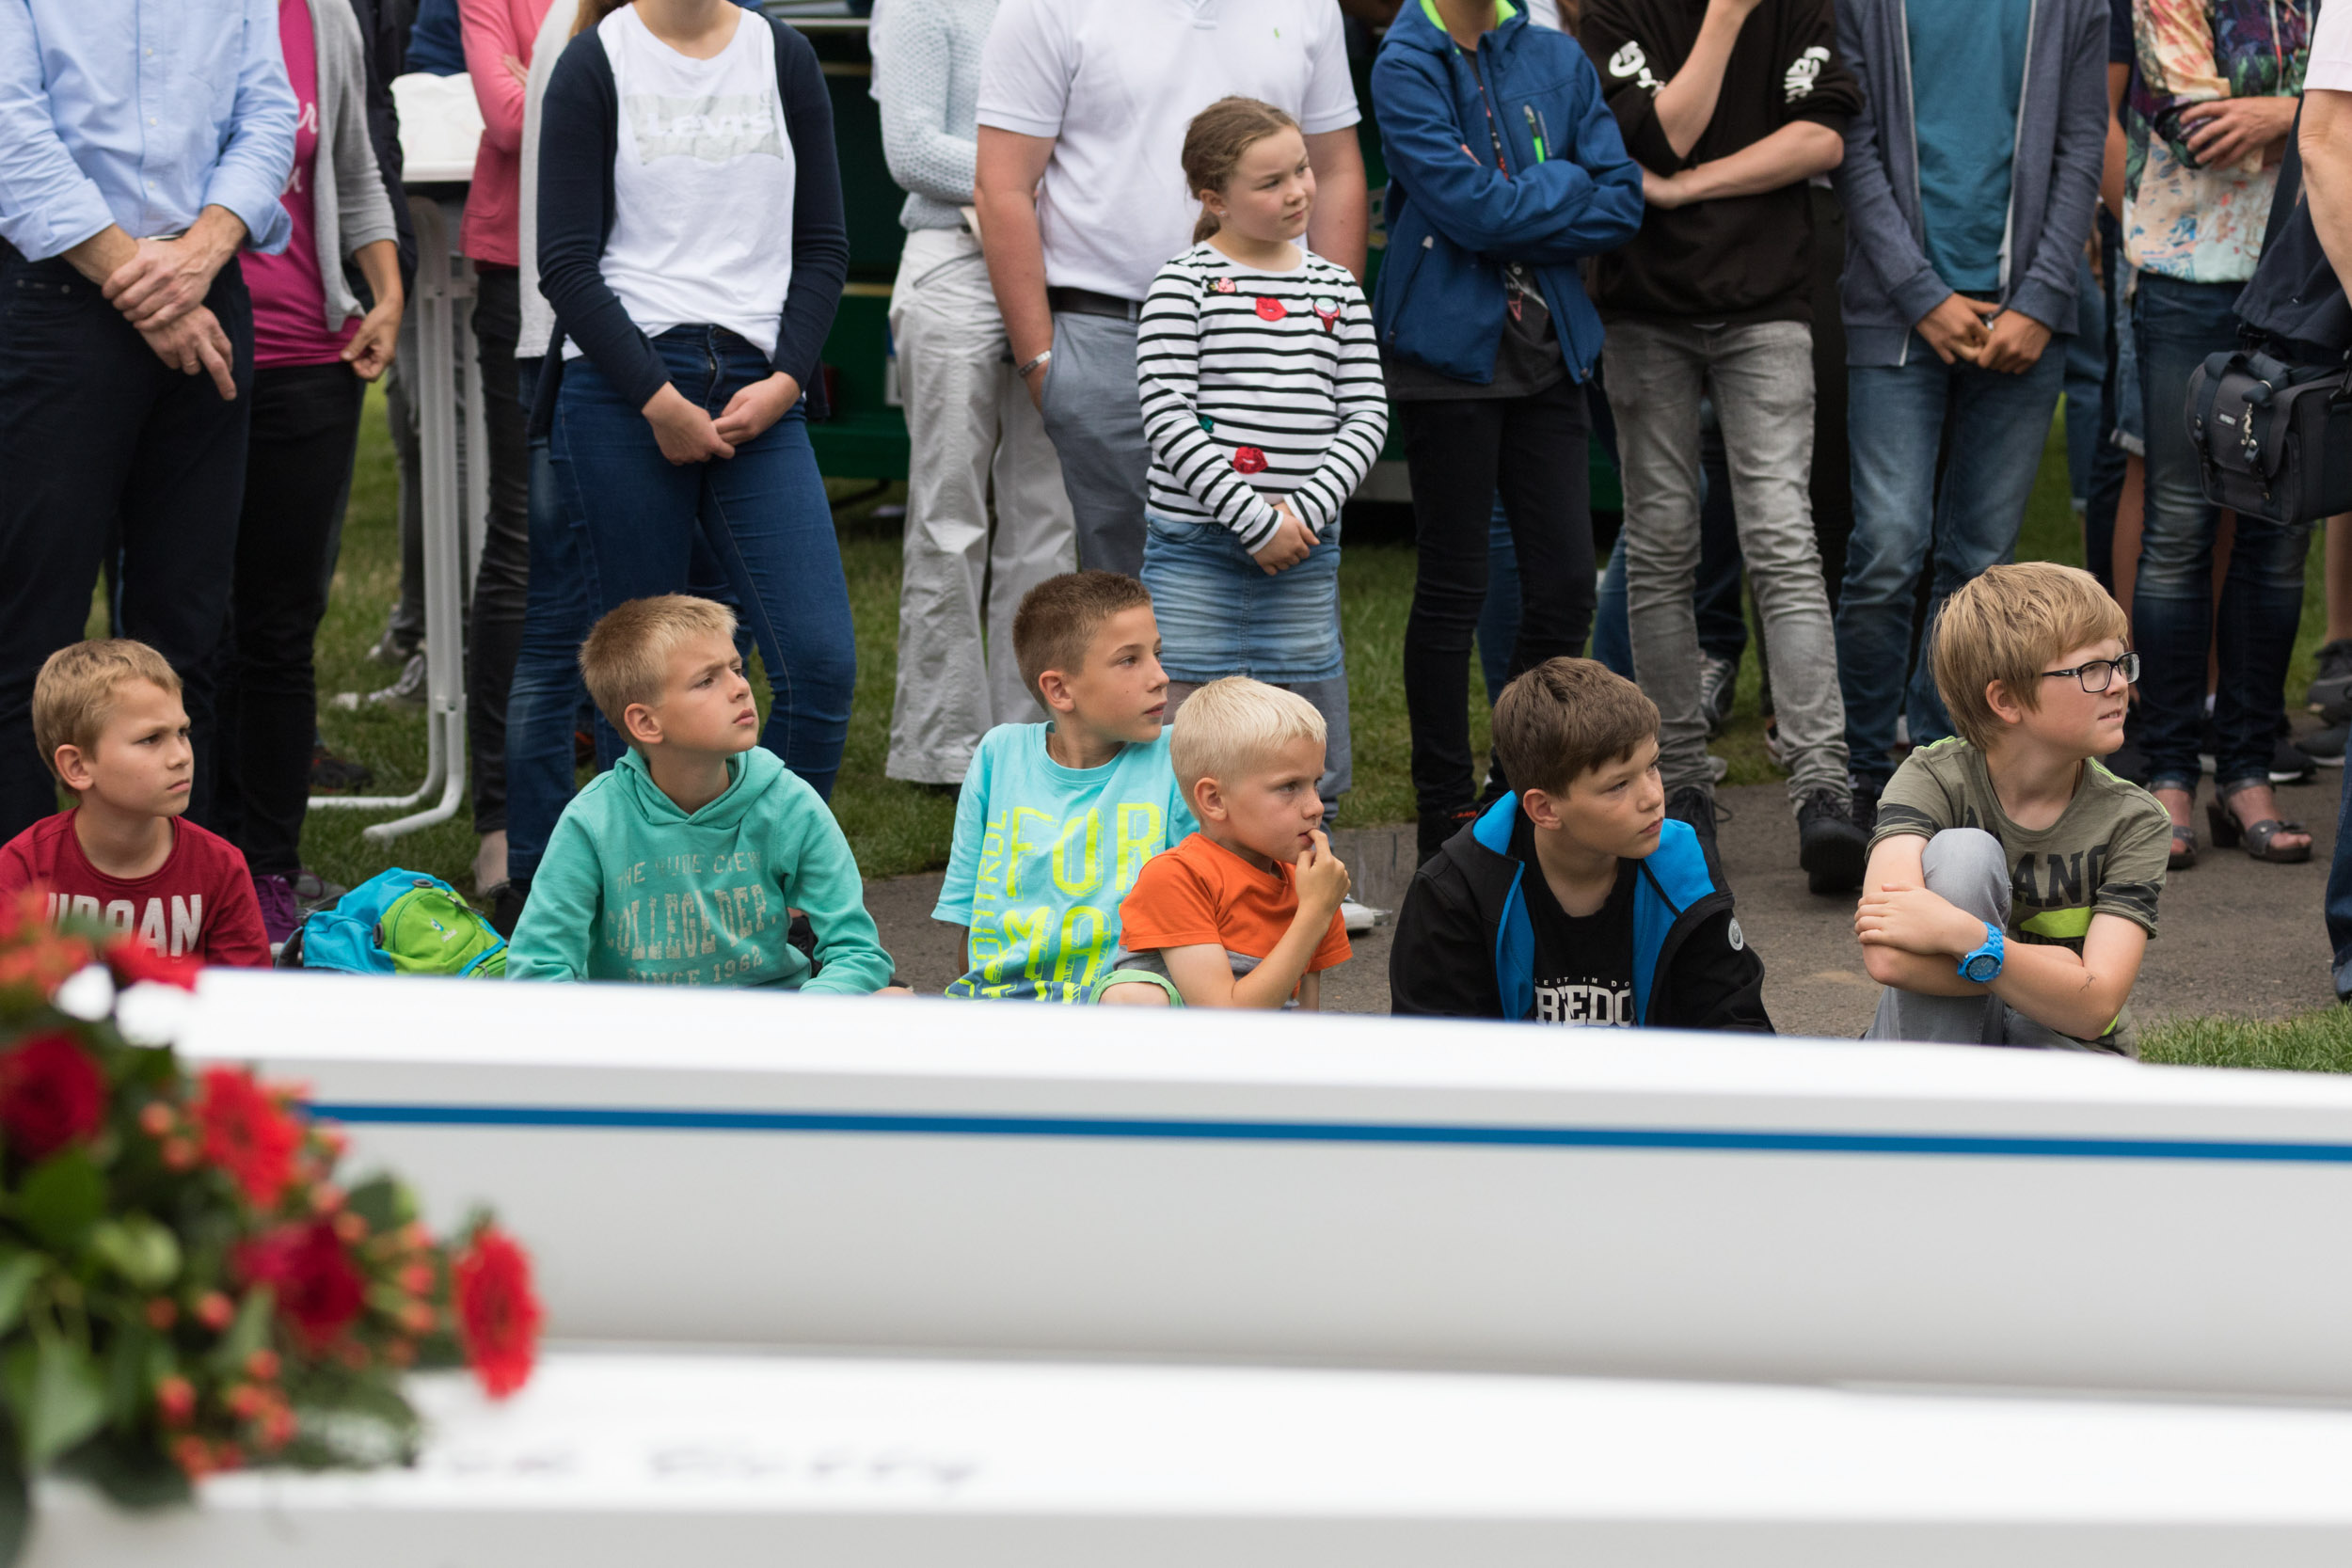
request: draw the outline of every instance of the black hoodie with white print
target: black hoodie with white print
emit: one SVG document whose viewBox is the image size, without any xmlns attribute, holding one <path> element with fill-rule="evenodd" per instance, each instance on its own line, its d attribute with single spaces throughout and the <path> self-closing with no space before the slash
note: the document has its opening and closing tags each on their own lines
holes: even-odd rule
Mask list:
<svg viewBox="0 0 2352 1568">
<path fill-rule="evenodd" d="M 1837 56 L 1834 0 L 1763 0 L 1746 21 L 1730 55 L 1714 116 L 1686 156 L 1677 157 L 1655 113 L 1655 95 L 1683 66 L 1707 11 L 1706 0 L 1587 0 L 1579 32 L 1634 160 L 1661 176 L 1737 152 L 1793 121 L 1814 121 L 1840 134 L 1863 102 L 1858 84 Z M 1648 211 L 1636 239 L 1597 261 L 1595 296 L 1603 315 L 1660 318 L 1714 324 L 1811 319 L 1811 206 L 1805 181 L 1774 191 Z"/>
</svg>

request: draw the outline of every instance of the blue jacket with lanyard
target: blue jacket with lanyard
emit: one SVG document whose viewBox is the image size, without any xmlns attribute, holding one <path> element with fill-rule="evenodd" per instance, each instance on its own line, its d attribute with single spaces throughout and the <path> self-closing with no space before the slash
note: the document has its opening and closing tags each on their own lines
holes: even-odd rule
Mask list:
<svg viewBox="0 0 2352 1568">
<path fill-rule="evenodd" d="M 1407 1 L 1387 36 L 1372 71 L 1372 92 L 1390 179 L 1384 208 L 1388 241 L 1373 303 L 1380 348 L 1465 383 L 1489 385 L 1506 312 L 1504 263 L 1517 261 L 1532 270 L 1553 318 L 1570 375 L 1587 379 L 1602 344 L 1601 321 L 1584 293 L 1578 262 L 1628 242 L 1639 229 L 1644 210 L 1642 172 L 1628 155 L 1590 60 L 1568 35 L 1534 26 L 1506 0 L 1496 0 L 1497 26 L 1482 36 L 1474 64 L 1438 21 L 1433 0 Z"/>
</svg>

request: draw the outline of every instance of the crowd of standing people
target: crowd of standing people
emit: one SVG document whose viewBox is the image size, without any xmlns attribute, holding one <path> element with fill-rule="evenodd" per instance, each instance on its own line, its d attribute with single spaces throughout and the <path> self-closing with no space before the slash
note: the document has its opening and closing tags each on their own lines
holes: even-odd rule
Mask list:
<svg viewBox="0 0 2352 1568">
<path fill-rule="evenodd" d="M 2195 369 L 2248 334 L 2341 357 L 2341 319 L 2280 325 L 2240 303 L 2285 212 L 2342 200 L 2341 171 L 2288 154 L 2344 135 L 2334 100 L 2352 90 L 2351 0 L 879 0 L 872 86 L 907 237 L 889 309 L 911 448 L 890 776 L 957 789 L 993 730 L 1053 706 L 1016 654 L 1015 608 L 1074 568 L 1137 578 L 1156 607 L 1162 723 L 1234 674 L 1295 694 L 1326 740 L 1313 787 L 1327 828 L 1352 781 L 1338 589 L 1344 506 L 1394 435 L 1410 482 L 1418 564 L 1402 671 L 1423 863 L 1527 784 L 1470 751 L 1470 655 L 1482 653 L 1488 692 L 1590 648 L 1655 706 L 1661 810 L 1713 856 L 1712 759 L 1751 605 L 1801 867 L 1818 895 L 1860 891 L 1900 761 L 1968 732 L 1939 688 L 1938 630 L 1953 596 L 2015 554 L 2030 489 L 2062 396 L 2090 568 L 2116 604 L 2137 700 L 2110 767 L 2163 806 L 2174 871 L 2214 846 L 2285 863 L 2312 854 L 2272 785 L 2342 753 L 2352 705 L 2352 518 L 2331 521 L 2318 758 L 2286 743 L 2286 685 L 2312 529 L 2212 506 L 2184 410 Z M 115 626 L 167 661 L 194 744 L 185 812 L 244 854 L 272 941 L 333 892 L 300 863 L 302 816 L 321 755 L 312 670 L 368 382 L 391 374 L 396 445 L 425 398 L 403 309 L 415 259 L 389 81 L 416 69 L 468 76 L 485 124 L 457 243 L 474 268 L 489 504 L 464 643 L 478 894 L 514 929 L 573 793 L 583 640 L 624 605 L 686 594 L 726 609 L 725 638 L 758 654 L 775 698 L 759 740 L 821 803 L 839 773 L 856 671 L 850 601 L 808 424 L 827 415 L 822 358 L 850 254 L 830 94 L 809 41 L 737 0 L 0 0 L 0 841 L 52 814 L 56 765 L 34 744 L 36 674 L 81 633 L 102 576 Z M 1606 568 L 1597 557 L 1586 451 L 1597 440 L 1621 477 L 1624 523 Z M 607 712 L 589 721 L 603 767 L 655 745 Z M 1369 188 L 1358 121 L 1375 118 L 1388 184 Z M 396 610 L 381 648 L 411 659 L 422 627 Z M 1366 290 L 1375 198 L 1382 264 Z"/>
</svg>

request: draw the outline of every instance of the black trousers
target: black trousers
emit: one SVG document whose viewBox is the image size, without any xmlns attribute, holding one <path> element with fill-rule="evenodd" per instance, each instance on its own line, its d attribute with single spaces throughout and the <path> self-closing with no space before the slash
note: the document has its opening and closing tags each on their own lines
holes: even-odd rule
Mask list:
<svg viewBox="0 0 2352 1568">
<path fill-rule="evenodd" d="M 255 374 L 243 507 L 238 528 L 230 616 L 218 660 L 217 701 L 220 743 L 215 768 L 217 830 L 238 846 L 255 874 L 293 877 L 301 867 L 300 838 L 307 812 L 311 751 L 316 734 L 315 638 L 326 606 L 336 524 L 352 472 L 365 386 L 346 364 L 261 369 Z"/>
<path fill-rule="evenodd" d="M 468 738 L 474 828 L 483 834 L 506 826 L 505 715 L 527 609 L 529 562 L 528 502 L 529 497 L 528 405 L 518 381 L 516 351 L 520 327 L 518 276 L 515 268 L 478 263 L 474 325 L 483 381 L 487 453 L 488 501 L 485 532 L 470 601 L 467 655 Z"/>
<path fill-rule="evenodd" d="M 62 258 L 34 263 L 0 242 L 0 842 L 56 810 L 56 787 L 33 740 L 30 707 L 36 675 L 49 653 L 83 638 L 94 587 L 112 538 L 119 536 L 119 612 L 123 633 L 156 647 L 183 678 L 197 762 L 188 816 L 210 826 L 215 735 L 212 663 L 228 610 L 254 374 L 250 301 L 236 261 L 223 267 L 205 300 L 233 344 L 236 400 L 223 400 L 208 375 L 188 376 L 160 361 L 144 339 Z"/>
<path fill-rule="evenodd" d="M 1405 686 L 1411 734 L 1411 773 L 1422 815 L 1455 813 L 1474 803 L 1467 698 L 1472 638 L 1486 597 L 1489 528 L 1498 491 L 1509 520 L 1518 568 L 1522 612 L 1506 675 L 1513 676 L 1551 657 L 1582 654 L 1592 625 L 1597 591 L 1586 462 L 1590 420 L 1584 386 L 1566 379 L 1534 397 L 1398 404 L 1412 490 L 1418 558 L 1416 585 L 1405 639 Z"/>
</svg>

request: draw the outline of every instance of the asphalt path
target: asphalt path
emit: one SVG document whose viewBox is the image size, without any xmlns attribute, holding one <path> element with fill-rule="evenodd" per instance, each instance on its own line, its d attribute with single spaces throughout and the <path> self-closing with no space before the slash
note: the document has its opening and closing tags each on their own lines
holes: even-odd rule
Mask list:
<svg viewBox="0 0 2352 1568">
<path fill-rule="evenodd" d="M 2322 769 L 2313 784 L 2279 790 L 2281 812 L 2307 824 L 2316 840 L 2311 863 L 2275 866 L 2204 844 L 2199 865 L 2169 877 L 2160 905 L 2158 940 L 2151 945 L 2133 1003 L 2141 1022 L 2179 1015 L 2287 1016 L 2332 1002 L 2322 904 L 2343 769 Z M 1720 851 L 1747 939 L 1766 961 L 1766 1006 L 1783 1033 L 1851 1037 L 1867 1024 L 1877 1000 L 1851 933 L 1852 900 L 1811 895 L 1796 862 L 1796 834 L 1783 785 L 1721 789 Z M 902 979 L 933 995 L 961 971 L 955 931 L 929 919 L 942 879 L 935 873 L 868 882 L 867 903 Z M 1411 828 L 1382 828 L 1338 832 L 1334 847 L 1354 873 L 1359 897 L 1392 911 L 1410 879 L 1413 845 Z M 1355 942 L 1356 957 L 1327 978 L 1327 1006 L 1351 1012 L 1386 1012 L 1389 928 L 1385 923 Z M 2200 839 L 2204 842 L 2202 804 L 2212 795 L 2209 779 L 2200 795 Z"/>
</svg>

